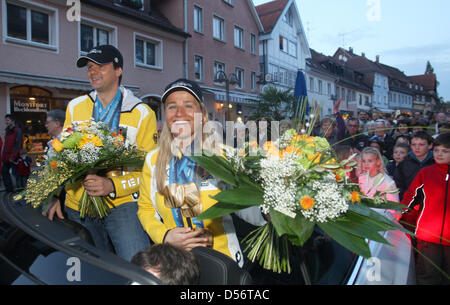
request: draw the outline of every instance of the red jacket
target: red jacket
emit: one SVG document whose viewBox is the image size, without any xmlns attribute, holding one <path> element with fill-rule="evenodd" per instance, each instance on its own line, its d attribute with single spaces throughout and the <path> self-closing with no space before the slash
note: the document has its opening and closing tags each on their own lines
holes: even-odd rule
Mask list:
<svg viewBox="0 0 450 305">
<path fill-rule="evenodd" d="M 20 156 L 20 152 L 23 142 L 22 131 L 19 127 L 15 127 L 11 129 L 6 127 L 5 136 L 5 140 L 3 144 L 2 159 L 3 163 L 10 162 L 16 160 Z"/>
<path fill-rule="evenodd" d="M 448 246 L 450 245 L 450 183 L 449 179 L 450 175 L 450 165 L 446 164 L 435 164 L 421 169 L 404 195 L 402 202 L 410 208 L 420 203 L 421 207 L 421 211 L 416 224 L 415 234 L 418 239 Z"/>
</svg>

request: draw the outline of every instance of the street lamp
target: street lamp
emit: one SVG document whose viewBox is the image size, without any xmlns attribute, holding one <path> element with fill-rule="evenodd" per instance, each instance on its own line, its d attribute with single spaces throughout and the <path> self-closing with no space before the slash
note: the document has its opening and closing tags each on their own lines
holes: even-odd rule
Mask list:
<svg viewBox="0 0 450 305">
<path fill-rule="evenodd" d="M 229 88 L 230 84 L 233 85 L 238 84 L 241 82 L 240 81 L 236 75 L 236 74 L 232 73 L 231 72 L 227 78 L 227 76 L 225 72 L 221 70 L 218 70 L 214 77 L 214 82 L 221 83 L 225 83 L 226 93 L 227 113 L 228 120 L 231 120 L 230 111 L 232 107 L 230 103 L 230 90 Z"/>
</svg>

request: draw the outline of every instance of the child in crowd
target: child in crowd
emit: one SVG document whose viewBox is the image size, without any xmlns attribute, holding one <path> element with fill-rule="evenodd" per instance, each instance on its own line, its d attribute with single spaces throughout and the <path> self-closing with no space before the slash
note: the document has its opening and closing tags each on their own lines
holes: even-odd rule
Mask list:
<svg viewBox="0 0 450 305">
<path fill-rule="evenodd" d="M 372 199 L 379 192 L 381 192 L 381 196 L 386 196 L 387 201 L 399 202 L 398 193 L 389 193 L 397 189 L 394 181 L 386 172 L 384 163 L 380 152 L 377 148 L 371 147 L 365 147 L 361 153 L 361 173 L 359 176 L 359 186 L 362 193 Z"/>
<path fill-rule="evenodd" d="M 17 166 L 16 183 L 16 187 L 19 188 L 25 188 L 28 178 L 31 172 L 32 159 L 28 156 L 27 151 L 26 149 L 22 149 L 20 152 L 20 157 L 13 163 Z"/>
<path fill-rule="evenodd" d="M 404 143 L 399 143 L 394 146 L 393 158 L 394 160 L 389 161 L 388 165 L 386 167 L 387 172 L 389 176 L 393 177 L 396 169 L 399 163 L 406 159 L 407 156 L 410 150 L 411 150 L 409 145 Z"/>
<path fill-rule="evenodd" d="M 404 213 L 404 217 L 414 211 L 413 207 L 417 205 L 421 206 L 421 211 L 415 226 L 415 234 L 417 242 L 417 247 L 419 254 L 416 258 L 416 283 L 420 285 L 450 285 L 450 280 L 448 276 L 450 272 L 450 185 L 449 179 L 450 173 L 450 133 L 445 133 L 438 136 L 434 143 L 433 153 L 435 164 L 422 168 L 418 173 L 405 193 L 401 202 L 408 206 L 408 211 Z"/>
<path fill-rule="evenodd" d="M 388 166 L 387 165 L 389 161 L 383 153 L 384 148 L 384 144 L 382 140 L 378 139 L 373 139 L 369 141 L 369 146 L 377 149 L 380 153 L 380 155 L 383 161 L 384 165 L 384 166 Z"/>
</svg>

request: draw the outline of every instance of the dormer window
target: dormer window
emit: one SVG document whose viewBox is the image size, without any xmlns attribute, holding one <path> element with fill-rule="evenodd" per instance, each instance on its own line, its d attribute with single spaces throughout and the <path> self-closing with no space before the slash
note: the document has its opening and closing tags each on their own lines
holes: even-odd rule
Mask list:
<svg viewBox="0 0 450 305">
<path fill-rule="evenodd" d="M 284 16 L 284 21 L 292 27 L 293 25 L 293 15 L 291 10 L 289 9 L 285 15 Z"/>
</svg>

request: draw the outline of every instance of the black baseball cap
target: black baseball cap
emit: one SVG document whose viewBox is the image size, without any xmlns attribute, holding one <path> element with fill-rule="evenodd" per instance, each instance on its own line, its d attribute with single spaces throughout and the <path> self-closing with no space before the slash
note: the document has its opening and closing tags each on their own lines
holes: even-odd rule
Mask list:
<svg viewBox="0 0 450 305">
<path fill-rule="evenodd" d="M 202 107 L 203 105 L 203 98 L 202 91 L 200 87 L 196 82 L 186 79 L 178 79 L 167 86 L 161 98 L 162 103 L 166 103 L 165 102 L 167 98 L 172 92 L 177 91 L 187 91 L 195 97 Z"/>
<path fill-rule="evenodd" d="M 77 67 L 81 68 L 82 67 L 86 66 L 89 60 L 99 64 L 116 63 L 119 67 L 123 68 L 123 57 L 118 49 L 111 45 L 102 45 L 96 47 L 89 51 L 89 53 L 85 55 L 79 57 L 77 61 Z"/>
</svg>

